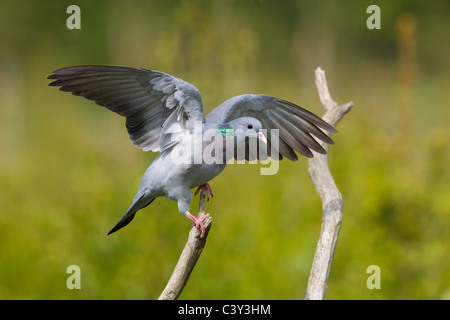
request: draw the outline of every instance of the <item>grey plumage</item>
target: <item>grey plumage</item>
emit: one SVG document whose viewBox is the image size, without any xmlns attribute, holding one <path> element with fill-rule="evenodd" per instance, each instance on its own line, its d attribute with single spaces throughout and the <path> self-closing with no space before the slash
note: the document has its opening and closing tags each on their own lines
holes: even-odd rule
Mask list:
<svg viewBox="0 0 450 320">
<path fill-rule="evenodd" d="M 129 223 L 134 217 L 137 211 L 147 206 L 158 197 L 164 196 L 177 202 L 180 213 L 193 220 L 199 233 L 199 226 L 204 231 L 202 221 L 189 213 L 189 207 L 192 200 L 191 188 L 205 185 L 225 168 L 226 163 L 200 163 L 191 160 L 207 147 L 201 138 L 207 130 L 223 134 L 223 141 L 214 141 L 217 150 L 224 149 L 225 141 L 231 138 L 225 135 L 227 127 L 236 133 L 233 138 L 239 144 L 248 144 L 249 139 L 259 139 L 268 144 L 267 155 L 276 160 L 280 160 L 284 157 L 294 161 L 298 159 L 296 152 L 308 157 L 313 157 L 311 150 L 324 154 L 326 152 L 315 138 L 329 144 L 333 144 L 331 138 L 321 130 L 333 133 L 337 132 L 333 127 L 312 113 L 290 102 L 265 95 L 246 94 L 231 98 L 214 109 L 205 117 L 199 91 L 192 85 L 176 77 L 158 71 L 122 66 L 85 65 L 63 68 L 55 71 L 48 78 L 54 80 L 50 85 L 59 86 L 61 91 L 71 92 L 75 95 L 82 96 L 126 118 L 125 124 L 131 141 L 140 149 L 162 152 L 146 170 L 132 204 L 119 222 L 108 234 L 115 232 Z M 200 150 L 194 150 L 189 156 L 191 161 L 178 163 L 174 156 L 182 147 L 186 149 L 195 143 L 196 139 L 202 140 Z M 271 145 L 278 136 L 272 136 L 271 129 L 279 129 L 278 149 L 272 150 Z M 199 123 L 203 125 L 200 134 L 195 128 Z M 258 131 L 267 129 L 266 138 Z M 251 158 L 247 146 L 245 158 Z M 225 162 L 230 158 L 223 154 Z M 246 133 L 239 136 L 239 130 Z"/>
</svg>

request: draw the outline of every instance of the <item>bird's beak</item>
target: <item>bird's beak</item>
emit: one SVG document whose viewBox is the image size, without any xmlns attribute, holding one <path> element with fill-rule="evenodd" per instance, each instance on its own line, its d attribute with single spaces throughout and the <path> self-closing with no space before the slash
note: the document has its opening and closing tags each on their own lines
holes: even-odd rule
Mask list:
<svg viewBox="0 0 450 320">
<path fill-rule="evenodd" d="M 267 144 L 267 140 L 266 138 L 262 132 L 258 132 L 257 134 L 258 138 L 266 144 Z"/>
</svg>

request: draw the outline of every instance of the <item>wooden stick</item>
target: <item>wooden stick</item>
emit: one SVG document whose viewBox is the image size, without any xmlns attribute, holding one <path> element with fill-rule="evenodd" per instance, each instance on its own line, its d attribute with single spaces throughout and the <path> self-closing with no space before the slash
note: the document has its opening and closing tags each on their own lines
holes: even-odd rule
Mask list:
<svg viewBox="0 0 450 320">
<path fill-rule="evenodd" d="M 323 203 L 323 217 L 321 230 L 315 253 L 307 288 L 305 299 L 324 299 L 326 291 L 335 249 L 342 219 L 343 205 L 342 197 L 334 182 L 328 167 L 328 155 L 322 155 L 312 151 L 315 156 L 309 160 L 309 175 Z M 211 227 L 212 219 L 208 217 L 203 220 L 205 227 L 205 236 L 201 238 L 197 236 L 197 231 L 195 227 L 190 231 L 188 240 L 176 266 L 159 300 L 173 300 L 178 299 L 190 275 L 204 248 L 209 231 Z M 334 127 L 351 108 L 354 102 L 338 106 L 329 93 L 324 71 L 319 67 L 316 71 L 316 82 L 319 92 L 320 99 L 326 110 L 326 115 L 322 118 Z M 198 217 L 205 215 L 205 195 L 201 192 Z M 324 148 L 328 151 L 328 144 L 322 144 Z"/>
<path fill-rule="evenodd" d="M 327 151 L 326 155 L 319 154 L 313 151 L 314 157 L 309 159 L 309 166 L 308 173 L 322 202 L 323 212 L 322 222 L 320 234 L 316 249 L 304 299 L 324 299 L 327 289 L 328 282 L 341 224 L 343 215 L 343 201 L 342 196 L 337 187 L 329 170 L 328 163 L 328 144 L 321 144 Z M 320 99 L 326 110 L 323 119 L 334 127 L 353 106 L 353 101 L 340 106 L 332 99 L 328 89 L 324 71 L 320 67 L 315 70 L 316 82 Z"/>
<path fill-rule="evenodd" d="M 180 295 L 189 278 L 189 277 L 199 258 L 206 243 L 206 241 L 212 222 L 212 218 L 208 216 L 203 221 L 205 228 L 205 234 L 203 238 L 197 237 L 197 230 L 194 226 L 189 233 L 189 236 L 186 244 L 175 268 L 164 290 L 158 299 L 159 300 L 176 300 Z M 198 216 L 199 218 L 205 215 L 205 195 L 202 191 L 200 194 L 200 199 Z"/>
</svg>

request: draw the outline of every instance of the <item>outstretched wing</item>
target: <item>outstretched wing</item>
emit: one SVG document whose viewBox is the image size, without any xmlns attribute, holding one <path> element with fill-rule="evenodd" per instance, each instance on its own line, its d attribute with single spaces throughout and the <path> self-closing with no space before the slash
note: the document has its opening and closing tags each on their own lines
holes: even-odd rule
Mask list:
<svg viewBox="0 0 450 320">
<path fill-rule="evenodd" d="M 137 147 L 146 151 L 163 151 L 175 143 L 164 137 L 165 133 L 174 133 L 173 124 L 181 130 L 193 131 L 194 121 L 204 121 L 203 107 L 200 94 L 196 87 L 178 78 L 158 71 L 122 66 L 96 65 L 82 65 L 63 68 L 55 71 L 47 78 L 56 80 L 48 85 L 53 86 L 61 86 L 60 90 L 71 92 L 75 95 L 82 96 L 126 118 L 126 127 L 130 138 Z"/>
<path fill-rule="evenodd" d="M 294 150 L 307 157 L 313 157 L 312 150 L 322 154 L 327 153 L 322 147 L 312 136 L 312 135 L 328 144 L 334 144 L 330 137 L 321 130 L 323 130 L 333 133 L 337 133 L 336 129 L 314 114 L 290 102 L 265 95 L 257 95 L 247 94 L 234 97 L 226 101 L 208 114 L 206 118 L 206 122 L 223 123 L 245 116 L 253 117 L 257 119 L 261 122 L 263 129 L 267 129 L 268 153 L 273 159 L 280 160 L 284 157 L 294 161 L 298 159 Z M 272 140 L 276 138 L 272 134 L 271 129 L 278 129 L 279 138 L 278 141 L 278 147 L 275 152 L 271 152 L 271 145 L 277 145 Z"/>
</svg>

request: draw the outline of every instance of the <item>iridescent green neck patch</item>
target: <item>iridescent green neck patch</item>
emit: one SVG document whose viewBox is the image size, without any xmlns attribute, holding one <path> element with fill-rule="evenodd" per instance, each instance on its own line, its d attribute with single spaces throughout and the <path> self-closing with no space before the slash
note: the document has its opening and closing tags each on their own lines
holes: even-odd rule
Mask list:
<svg viewBox="0 0 450 320">
<path fill-rule="evenodd" d="M 218 128 L 224 138 L 228 136 L 228 137 L 233 136 L 234 132 L 234 130 L 229 124 L 225 123 L 226 124 L 220 124 Z"/>
</svg>

